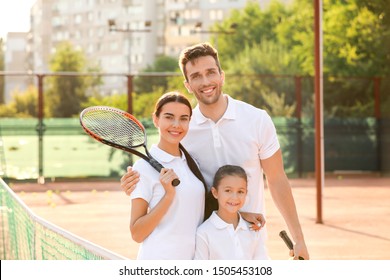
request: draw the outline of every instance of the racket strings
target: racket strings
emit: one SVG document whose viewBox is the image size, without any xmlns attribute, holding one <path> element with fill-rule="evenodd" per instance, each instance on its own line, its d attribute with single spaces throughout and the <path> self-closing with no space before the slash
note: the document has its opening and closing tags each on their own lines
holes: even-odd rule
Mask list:
<svg viewBox="0 0 390 280">
<path fill-rule="evenodd" d="M 137 123 L 131 119 L 119 113 L 114 111 L 109 111 L 98 110 L 87 112 L 83 117 L 83 122 L 86 127 L 93 133 L 99 137 L 105 140 L 122 146 L 129 147 L 139 147 L 145 143 L 145 132 L 143 128 Z"/>
</svg>

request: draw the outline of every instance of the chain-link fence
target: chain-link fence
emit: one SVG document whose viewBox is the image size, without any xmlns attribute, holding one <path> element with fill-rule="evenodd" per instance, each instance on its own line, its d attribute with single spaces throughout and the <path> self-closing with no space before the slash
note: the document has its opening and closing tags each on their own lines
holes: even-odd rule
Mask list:
<svg viewBox="0 0 390 280">
<path fill-rule="evenodd" d="M 133 159 L 123 152 L 100 144 L 85 134 L 79 125 L 78 114 L 85 106 L 96 105 L 108 105 L 130 111 L 138 117 L 143 119 L 148 130 L 149 145 L 157 140 L 155 131 L 147 118 L 151 113 L 156 99 L 164 92 L 174 90 L 185 92 L 182 77 L 177 74 L 152 73 L 134 76 L 123 74 L 83 74 L 73 73 L 23 74 L 1 73 L 0 77 L 12 77 L 12 82 L 17 86 L 5 92 L 7 103 L 0 106 L 0 170 L 2 177 L 14 179 L 61 178 L 119 178 L 127 166 Z M 324 125 L 325 171 L 373 172 L 387 175 L 390 171 L 390 78 L 324 77 Z M 268 111 L 274 121 L 282 148 L 285 168 L 289 176 L 301 177 L 314 172 L 314 88 L 313 77 L 270 75 L 251 75 L 239 76 L 227 74 L 224 91 L 234 97 Z M 18 76 L 22 81 L 17 83 Z"/>
</svg>

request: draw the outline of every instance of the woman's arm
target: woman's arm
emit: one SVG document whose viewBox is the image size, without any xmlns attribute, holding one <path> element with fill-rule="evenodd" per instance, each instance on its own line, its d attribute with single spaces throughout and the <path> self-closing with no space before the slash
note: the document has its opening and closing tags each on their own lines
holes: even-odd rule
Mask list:
<svg viewBox="0 0 390 280">
<path fill-rule="evenodd" d="M 204 235 L 198 232 L 196 235 L 196 246 L 195 251 L 194 260 L 209 260 L 210 255 L 209 254 L 209 245 Z"/>
<path fill-rule="evenodd" d="M 130 230 L 133 240 L 139 243 L 144 241 L 156 227 L 160 222 L 168 210 L 173 201 L 175 194 L 175 188 L 171 185 L 172 178 L 177 177 L 173 170 L 169 169 L 162 169 L 160 175 L 160 180 L 165 190 L 165 194 L 155 207 L 148 212 L 148 208 L 149 206 L 148 202 L 141 198 L 136 198 L 132 200 L 131 214 L 130 223 Z"/>
</svg>

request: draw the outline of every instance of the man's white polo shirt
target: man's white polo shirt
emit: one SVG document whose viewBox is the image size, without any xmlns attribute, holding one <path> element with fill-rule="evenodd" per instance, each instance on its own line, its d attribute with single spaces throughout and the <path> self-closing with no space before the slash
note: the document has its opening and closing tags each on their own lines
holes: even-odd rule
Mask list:
<svg viewBox="0 0 390 280">
<path fill-rule="evenodd" d="M 221 119 L 216 123 L 204 116 L 200 111 L 198 105 L 194 108 L 189 131 L 186 137 L 182 141 L 183 145 L 197 161 L 209 187 L 211 186 L 214 175 L 218 168 L 226 164 L 238 165 L 244 168 L 248 176 L 248 192 L 246 202 L 241 211 L 254 212 L 260 212 L 265 214 L 264 203 L 264 188 L 263 171 L 260 163 L 260 159 L 265 159 L 273 155 L 280 147 L 277 136 L 275 127 L 270 117 L 267 112 L 251 105 L 234 99 L 227 95 L 223 95 L 228 98 L 228 107 Z"/>
</svg>

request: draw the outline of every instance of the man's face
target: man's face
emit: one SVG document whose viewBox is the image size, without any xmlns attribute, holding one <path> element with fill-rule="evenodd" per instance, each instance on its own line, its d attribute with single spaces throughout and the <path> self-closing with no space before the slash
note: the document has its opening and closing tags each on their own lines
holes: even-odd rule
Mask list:
<svg viewBox="0 0 390 280">
<path fill-rule="evenodd" d="M 223 71 L 220 73 L 216 62 L 212 56 L 204 56 L 196 59 L 192 62 L 188 62 L 185 66 L 187 74 L 188 81 L 185 81 L 185 85 L 188 91 L 194 94 L 197 99 L 199 103 L 204 103 L 202 104 L 208 105 L 216 103 L 222 94 L 222 88 L 224 80 L 224 73 Z"/>
</svg>

